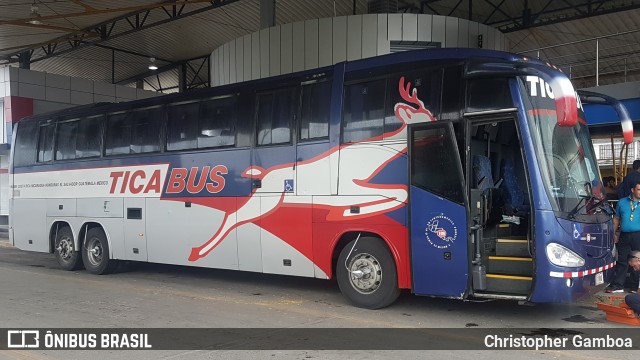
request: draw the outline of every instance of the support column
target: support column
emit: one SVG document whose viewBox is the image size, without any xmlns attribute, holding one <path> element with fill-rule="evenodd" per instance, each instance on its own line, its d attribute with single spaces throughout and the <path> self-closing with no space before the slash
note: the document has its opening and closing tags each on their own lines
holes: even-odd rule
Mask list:
<svg viewBox="0 0 640 360">
<path fill-rule="evenodd" d="M 29 51 L 24 51 L 18 55 L 19 64 L 19 68 L 24 69 L 30 69 L 30 64 L 31 52 Z"/>
<path fill-rule="evenodd" d="M 112 84 L 115 84 L 115 51 L 116 50 L 112 49 L 111 66 L 111 74 Z"/>
<path fill-rule="evenodd" d="M 187 63 L 180 65 L 179 74 L 179 92 L 184 92 L 188 90 L 187 69 Z"/>
<path fill-rule="evenodd" d="M 275 24 L 275 0 L 260 0 L 260 28 L 262 29 L 274 26 Z"/>
</svg>

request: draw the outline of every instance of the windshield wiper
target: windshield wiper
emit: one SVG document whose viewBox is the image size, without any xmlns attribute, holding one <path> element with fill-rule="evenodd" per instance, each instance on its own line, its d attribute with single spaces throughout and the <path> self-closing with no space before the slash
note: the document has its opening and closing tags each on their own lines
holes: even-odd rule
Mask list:
<svg viewBox="0 0 640 360">
<path fill-rule="evenodd" d="M 594 198 L 592 194 L 591 196 L 580 196 L 580 199 L 573 209 L 568 213 L 568 218 L 573 219 L 575 219 L 575 215 L 579 212 L 578 211 L 582 210 L 591 199 Z M 589 199 L 588 200 L 588 201 L 585 200 Z"/>
<path fill-rule="evenodd" d="M 575 219 L 575 215 L 581 210 L 587 206 L 592 201 L 596 200 L 598 201 L 592 204 L 593 208 L 598 208 L 604 211 L 608 215 L 613 214 L 612 207 L 606 199 L 606 198 L 599 199 L 592 195 L 581 195 L 580 201 L 576 205 L 568 214 L 569 219 Z"/>
</svg>

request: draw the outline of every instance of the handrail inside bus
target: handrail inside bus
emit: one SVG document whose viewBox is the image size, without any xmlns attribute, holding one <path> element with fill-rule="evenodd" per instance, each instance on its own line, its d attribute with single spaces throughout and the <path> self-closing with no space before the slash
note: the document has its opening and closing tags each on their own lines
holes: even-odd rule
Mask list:
<svg viewBox="0 0 640 360">
<path fill-rule="evenodd" d="M 494 59 L 476 59 L 469 61 L 466 65 L 465 78 L 472 78 L 502 76 L 538 76 L 548 83 L 551 88 L 555 101 L 558 126 L 571 127 L 576 125 L 578 121 L 578 105 L 576 91 L 567 76 L 557 68 L 547 64 L 534 62 L 530 62 L 526 59 L 511 61 L 497 61 Z"/>
<path fill-rule="evenodd" d="M 578 93 L 583 103 L 608 105 L 611 106 L 616 112 L 620 120 L 625 144 L 629 144 L 633 142 L 633 124 L 628 111 L 624 105 L 618 100 L 605 94 L 582 90 L 578 90 Z"/>
</svg>

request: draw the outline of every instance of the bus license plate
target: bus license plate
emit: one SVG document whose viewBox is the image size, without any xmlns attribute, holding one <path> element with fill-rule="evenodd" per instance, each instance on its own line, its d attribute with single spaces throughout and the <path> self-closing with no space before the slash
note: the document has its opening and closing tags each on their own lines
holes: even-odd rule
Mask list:
<svg viewBox="0 0 640 360">
<path fill-rule="evenodd" d="M 601 273 L 597 273 L 595 277 L 595 286 L 603 284 L 604 282 L 603 272 L 599 272 Z"/>
</svg>

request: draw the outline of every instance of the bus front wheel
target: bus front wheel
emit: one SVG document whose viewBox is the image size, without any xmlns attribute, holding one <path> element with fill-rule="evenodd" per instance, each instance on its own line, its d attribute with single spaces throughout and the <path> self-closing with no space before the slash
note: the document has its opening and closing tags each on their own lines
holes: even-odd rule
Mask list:
<svg viewBox="0 0 640 360">
<path fill-rule="evenodd" d="M 63 226 L 58 231 L 56 235 L 54 252 L 57 262 L 63 269 L 73 271 L 82 267 L 82 257 L 79 252 L 75 251 L 75 245 L 72 230 L 67 226 Z"/>
<path fill-rule="evenodd" d="M 342 293 L 354 306 L 370 309 L 378 309 L 388 306 L 396 300 L 400 293 L 397 280 L 397 272 L 394 260 L 386 245 L 381 239 L 372 237 L 362 237 L 347 244 L 339 255 L 336 271 L 337 282 Z"/>
<path fill-rule="evenodd" d="M 110 259 L 108 242 L 106 236 L 101 228 L 95 227 L 88 230 L 85 242 L 82 247 L 82 254 L 85 267 L 88 272 L 99 275 L 106 274 L 114 270 L 116 264 L 115 260 Z"/>
</svg>

